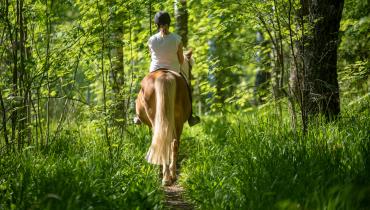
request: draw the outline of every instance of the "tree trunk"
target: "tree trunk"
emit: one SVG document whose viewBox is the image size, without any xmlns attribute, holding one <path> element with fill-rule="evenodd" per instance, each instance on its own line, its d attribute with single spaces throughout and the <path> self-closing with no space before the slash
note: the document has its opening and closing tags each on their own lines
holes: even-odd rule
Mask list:
<svg viewBox="0 0 370 210">
<path fill-rule="evenodd" d="M 302 59 L 302 68 L 300 72 L 303 76 L 301 88 L 303 89 L 302 110 L 305 116 L 322 114 L 330 119 L 339 115 L 340 111 L 339 86 L 337 76 L 337 61 L 338 35 L 344 0 L 302 0 L 301 20 L 308 21 L 308 27 L 306 32 L 301 24 L 304 33 L 297 51 L 298 56 Z"/>
<path fill-rule="evenodd" d="M 175 11 L 176 23 L 175 27 L 176 29 L 176 33 L 177 33 L 181 36 L 183 45 L 186 49 L 187 48 L 188 42 L 188 20 L 187 1 L 185 0 L 175 0 Z"/>
<path fill-rule="evenodd" d="M 4 103 L 2 93 L 0 89 L 0 101 L 2 116 L 2 121 L 3 133 L 5 141 L 5 143 L 7 147 L 9 146 L 9 142 L 7 130 L 7 122 L 6 109 Z"/>
<path fill-rule="evenodd" d="M 14 99 L 17 99 L 18 95 L 18 44 L 18 29 L 19 28 L 15 27 L 14 32 L 14 37 L 13 37 L 11 32 L 12 32 L 10 25 L 10 21 L 8 19 L 9 28 L 8 26 L 9 33 L 11 37 L 12 45 L 13 64 L 12 75 L 12 95 Z M 16 138 L 17 118 L 18 120 L 17 111 L 17 107 L 16 102 L 12 104 L 11 125 L 12 129 L 11 142 L 14 143 Z M 6 1 L 7 13 L 8 11 L 9 3 Z M 17 18 L 18 16 L 18 10 L 17 11 Z M 17 8 L 18 9 L 18 5 Z"/>
<path fill-rule="evenodd" d="M 24 141 L 24 137 L 26 125 L 26 119 L 27 115 L 26 104 L 27 99 L 26 97 L 27 93 L 27 89 L 25 83 L 25 79 L 26 75 L 25 66 L 26 61 L 25 59 L 26 43 L 24 19 L 24 11 L 23 0 L 19 0 L 17 4 L 18 8 L 18 14 L 19 36 L 19 49 L 18 47 L 20 57 L 19 70 L 19 76 L 18 80 L 19 86 L 19 95 L 22 99 L 20 100 L 19 119 L 20 117 L 18 124 L 18 146 L 19 150 L 23 148 Z"/>
<path fill-rule="evenodd" d="M 280 98 L 284 95 L 283 92 L 284 75 L 285 71 L 284 56 L 284 52 L 283 47 L 284 49 L 282 31 L 280 20 L 279 12 L 278 10 L 279 6 L 276 0 L 274 0 L 274 3 L 273 12 L 275 20 L 272 21 L 277 23 L 276 24 L 276 28 L 277 27 L 274 31 L 275 36 L 275 40 L 272 51 L 275 59 L 274 64 L 272 69 L 273 83 L 273 95 L 275 100 L 279 99 Z"/>
<path fill-rule="evenodd" d="M 106 27 L 103 21 L 101 8 L 100 10 L 99 5 L 99 3 L 97 2 L 98 13 L 100 22 L 102 28 L 101 35 L 101 71 L 102 79 L 103 99 L 103 110 L 104 122 L 105 138 L 107 143 L 109 154 L 110 159 L 112 160 L 112 149 L 108 132 L 108 122 L 107 103 L 107 99 L 106 92 L 107 94 L 106 76 L 106 72 L 104 68 L 104 53 L 106 49 L 106 37 L 105 39 L 106 33 Z"/>
<path fill-rule="evenodd" d="M 125 77 L 124 64 L 123 39 L 124 30 L 123 25 L 125 15 L 122 11 L 118 12 L 113 10 L 110 13 L 110 17 L 109 21 L 110 27 L 110 43 L 109 48 L 110 52 L 109 57 L 111 65 L 109 75 L 110 76 L 109 81 L 113 91 L 113 95 L 112 95 L 114 103 L 113 114 L 115 119 L 119 119 L 123 120 L 125 126 L 126 120 L 126 115 L 127 109 L 125 105 L 125 100 L 124 96 L 127 95 L 124 93 L 125 87 Z M 112 7 L 118 3 L 114 0 L 108 2 Z M 120 122 L 118 125 L 122 125 Z"/>
<path fill-rule="evenodd" d="M 48 93 L 46 105 L 46 139 L 45 143 L 46 147 L 48 145 L 50 140 L 50 136 L 51 112 L 51 100 L 50 95 L 51 91 L 50 82 L 50 76 L 49 72 L 50 64 L 50 51 L 51 31 L 51 26 L 52 26 L 50 14 L 52 9 L 53 4 L 53 0 L 50 0 L 50 4 L 47 0 L 45 4 L 46 6 L 46 23 L 45 21 L 46 27 L 46 50 L 45 55 L 44 72 L 46 73 L 47 83 L 47 89 Z"/>
</svg>

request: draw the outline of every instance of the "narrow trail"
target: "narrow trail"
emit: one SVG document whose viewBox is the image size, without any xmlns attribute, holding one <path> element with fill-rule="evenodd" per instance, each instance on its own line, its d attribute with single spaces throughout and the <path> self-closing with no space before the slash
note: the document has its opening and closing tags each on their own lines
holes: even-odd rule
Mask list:
<svg viewBox="0 0 370 210">
<path fill-rule="evenodd" d="M 170 186 L 166 186 L 164 187 L 165 197 L 165 201 L 164 203 L 166 208 L 173 210 L 194 210 L 195 208 L 191 203 L 187 202 L 184 195 L 185 191 L 185 190 L 177 181 Z M 180 176 L 180 172 L 179 168 L 182 167 L 178 163 L 176 174 L 177 172 L 177 176 L 178 180 Z"/>
<path fill-rule="evenodd" d="M 192 210 L 195 208 L 190 203 L 185 200 L 184 195 L 184 189 L 177 183 L 176 183 L 171 186 L 164 187 L 165 195 L 165 206 L 169 209 L 173 209 L 178 210 L 182 209 L 187 210 Z"/>
</svg>

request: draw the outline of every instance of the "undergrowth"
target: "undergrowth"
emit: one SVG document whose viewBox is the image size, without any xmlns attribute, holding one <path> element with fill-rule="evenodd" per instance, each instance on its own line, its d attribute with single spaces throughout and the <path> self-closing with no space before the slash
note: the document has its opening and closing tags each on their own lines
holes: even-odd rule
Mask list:
<svg viewBox="0 0 370 210">
<path fill-rule="evenodd" d="M 200 209 L 370 209 L 370 114 L 369 109 L 343 111 L 341 119 L 331 123 L 318 120 L 310 125 L 309 132 L 305 135 L 299 132 L 294 133 L 287 117 L 277 117 L 274 109 L 267 107 L 247 113 L 231 113 L 210 117 L 203 117 L 203 125 L 187 131 L 180 150 L 188 157 L 183 161 L 181 183 L 185 186 L 188 198 Z"/>
<path fill-rule="evenodd" d="M 112 139 L 112 157 L 109 156 L 107 144 L 99 134 L 99 129 L 89 129 L 90 124 L 86 123 L 85 127 L 78 129 L 74 127 L 67 129 L 47 147 L 43 148 L 28 147 L 21 152 L 16 152 L 0 157 L 0 209 L 79 209 L 161 209 L 163 195 L 158 177 L 158 169 L 146 163 L 144 159 L 146 150 L 150 141 L 146 130 L 133 128 L 132 135 L 128 135 L 123 139 Z"/>
<path fill-rule="evenodd" d="M 230 112 L 226 110 L 216 116 L 203 117 L 200 125 L 190 128 L 186 127 L 180 143 L 181 176 L 179 181 L 186 189 L 186 195 L 198 209 L 370 209 L 370 203 L 370 111 L 368 105 L 363 103 L 344 110 L 340 119 L 333 122 L 326 122 L 318 119 L 309 126 L 309 132 L 305 135 L 298 131 L 294 132 L 290 124 L 287 113 L 277 114 L 279 111 L 268 105 L 255 110 Z M 147 128 L 129 126 L 122 136 L 118 136 L 117 131 L 109 129 L 112 152 L 110 153 L 100 125 L 84 121 L 77 125 L 68 125 L 47 147 L 39 148 L 32 146 L 26 148 L 21 152 L 10 152 L 0 157 L 0 209 L 148 209 L 163 209 L 164 196 L 158 175 L 158 167 L 147 164 L 144 158 L 151 139 Z"/>
</svg>

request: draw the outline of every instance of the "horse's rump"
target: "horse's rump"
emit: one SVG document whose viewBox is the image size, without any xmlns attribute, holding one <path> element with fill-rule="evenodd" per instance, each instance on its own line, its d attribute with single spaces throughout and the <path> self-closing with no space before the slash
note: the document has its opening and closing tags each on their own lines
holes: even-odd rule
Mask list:
<svg viewBox="0 0 370 210">
<path fill-rule="evenodd" d="M 144 78 L 142 82 L 142 87 L 137 100 L 136 108 L 139 118 L 146 124 L 152 127 L 153 132 L 152 143 L 146 157 L 149 163 L 164 165 L 162 164 L 169 164 L 171 155 L 171 144 L 174 139 L 179 139 L 181 134 L 184 122 L 187 120 L 190 114 L 190 100 L 187 85 L 184 79 L 178 73 L 174 73 L 170 71 L 164 71 L 160 70 L 151 73 Z"/>
</svg>

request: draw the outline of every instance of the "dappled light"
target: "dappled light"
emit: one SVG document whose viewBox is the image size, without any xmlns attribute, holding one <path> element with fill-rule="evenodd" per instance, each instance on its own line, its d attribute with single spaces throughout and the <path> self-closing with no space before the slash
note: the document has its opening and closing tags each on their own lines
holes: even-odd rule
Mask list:
<svg viewBox="0 0 370 210">
<path fill-rule="evenodd" d="M 13 0 L 0 0 L 0 209 L 48 209 L 57 210 L 94 209 L 299 209 L 370 209 L 370 11 L 370 0 L 121 0 Z"/>
</svg>

